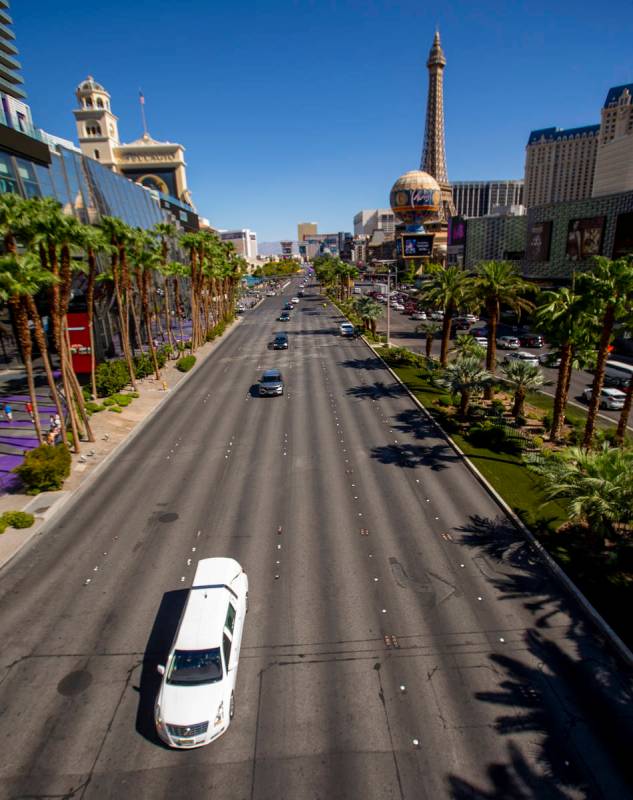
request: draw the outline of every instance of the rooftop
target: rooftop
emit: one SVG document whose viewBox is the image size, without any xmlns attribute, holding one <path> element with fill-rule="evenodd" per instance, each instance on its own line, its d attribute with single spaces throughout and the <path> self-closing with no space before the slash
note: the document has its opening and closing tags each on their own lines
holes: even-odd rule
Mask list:
<svg viewBox="0 0 633 800">
<path fill-rule="evenodd" d="M 538 142 L 543 138 L 547 141 L 555 141 L 584 136 L 597 135 L 600 129 L 600 125 L 591 125 L 568 129 L 552 127 L 532 131 L 529 136 L 528 145 Z"/>
<path fill-rule="evenodd" d="M 610 88 L 607 94 L 607 96 L 604 104 L 604 108 L 607 108 L 611 105 L 616 103 L 624 91 L 627 90 L 630 95 L 633 95 L 633 84 L 628 84 Z"/>
</svg>

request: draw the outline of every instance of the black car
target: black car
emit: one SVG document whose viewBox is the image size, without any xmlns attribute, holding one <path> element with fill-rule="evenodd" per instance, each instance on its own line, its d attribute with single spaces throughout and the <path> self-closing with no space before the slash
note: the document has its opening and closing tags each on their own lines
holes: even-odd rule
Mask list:
<svg viewBox="0 0 633 800">
<path fill-rule="evenodd" d="M 293 304 L 290 302 L 286 302 L 283 307 L 283 310 L 292 310 L 293 308 Z"/>
<path fill-rule="evenodd" d="M 275 337 L 273 341 L 273 349 L 278 350 L 284 349 L 288 350 L 288 338 L 287 334 L 283 333 L 278 333 Z"/>
<path fill-rule="evenodd" d="M 291 317 L 290 312 L 288 311 L 282 311 L 279 317 L 278 318 L 279 321 L 289 321 Z"/>
<path fill-rule="evenodd" d="M 530 333 L 519 335 L 519 339 L 521 346 L 526 347 L 540 348 L 544 346 L 544 339 L 540 334 Z"/>
</svg>

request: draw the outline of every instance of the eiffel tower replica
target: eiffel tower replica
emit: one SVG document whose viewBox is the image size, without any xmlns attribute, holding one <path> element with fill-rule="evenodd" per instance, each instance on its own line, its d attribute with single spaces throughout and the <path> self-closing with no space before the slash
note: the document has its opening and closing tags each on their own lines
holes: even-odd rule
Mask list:
<svg viewBox="0 0 633 800">
<path fill-rule="evenodd" d="M 440 41 L 440 33 L 436 31 L 427 62 L 429 74 L 429 85 L 427 101 L 424 141 L 420 169 L 433 176 L 441 188 L 441 206 L 437 221 L 428 224 L 428 229 L 438 234 L 437 238 L 446 241 L 446 233 L 449 217 L 456 215 L 451 186 L 448 180 L 445 152 L 445 144 L 443 98 L 443 74 L 446 62 Z"/>
</svg>

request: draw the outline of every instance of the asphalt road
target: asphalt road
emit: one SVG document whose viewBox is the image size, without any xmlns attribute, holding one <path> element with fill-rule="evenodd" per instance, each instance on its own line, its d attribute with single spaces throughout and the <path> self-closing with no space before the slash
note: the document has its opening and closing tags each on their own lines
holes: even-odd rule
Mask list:
<svg viewBox="0 0 633 800">
<path fill-rule="evenodd" d="M 631 682 L 476 480 L 361 342 L 338 338 L 336 315 L 313 295 L 304 299 L 288 325 L 290 351 L 273 352 L 266 345 L 283 324 L 275 321 L 281 298 L 268 298 L 244 320 L 71 509 L 2 572 L 0 587 L 0 797 L 5 798 L 254 798 L 258 800 L 421 799 L 630 798 Z M 238 558 L 250 576 L 250 606 L 238 673 L 236 717 L 226 736 L 195 751 L 171 751 L 154 734 L 152 710 L 159 679 L 154 667 L 164 660 L 198 558 L 220 555 Z M 271 365 L 283 368 L 288 388 L 283 398 L 259 398 L 250 391 L 260 372 Z"/>
<path fill-rule="evenodd" d="M 417 352 L 425 352 L 425 339 L 422 333 L 416 333 L 414 328 L 421 323 L 410 319 L 410 317 L 392 309 L 390 317 L 391 337 L 392 346 L 405 346 Z M 587 410 L 588 405 L 583 396 L 584 389 L 592 385 L 593 374 L 584 370 L 573 370 L 570 385 L 569 401 Z M 542 368 L 547 382 L 542 391 L 554 397 L 559 370 L 549 368 Z M 603 418 L 608 419 L 617 425 L 621 412 L 601 409 L 599 413 Z M 520 349 L 538 356 L 547 351 L 547 347 L 539 349 L 535 348 L 524 347 Z M 441 342 L 439 338 L 434 340 L 431 353 L 439 358 Z M 497 360 L 500 365 L 505 355 L 510 352 L 497 347 Z M 379 330 L 384 333 L 386 329 L 386 313 L 379 323 Z M 476 328 L 483 323 L 475 323 L 472 327 Z M 633 426 L 629 425 L 629 429 L 633 430 Z"/>
</svg>

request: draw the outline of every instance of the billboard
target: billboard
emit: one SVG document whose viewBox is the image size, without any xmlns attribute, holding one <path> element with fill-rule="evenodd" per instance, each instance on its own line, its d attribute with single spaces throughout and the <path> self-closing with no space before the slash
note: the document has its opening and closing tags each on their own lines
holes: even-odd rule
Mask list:
<svg viewBox="0 0 633 800">
<path fill-rule="evenodd" d="M 528 229 L 528 234 L 526 254 L 527 261 L 543 262 L 549 260 L 552 231 L 553 224 L 551 220 L 543 222 L 533 222 Z"/>
<path fill-rule="evenodd" d="M 583 261 L 589 258 L 600 254 L 605 220 L 604 216 L 569 220 L 566 253 L 567 259 L 574 261 Z"/>
<path fill-rule="evenodd" d="M 410 257 L 427 257 L 432 255 L 434 234 L 406 234 L 401 237 L 402 245 L 402 254 L 405 258 Z"/>
<path fill-rule="evenodd" d="M 633 212 L 619 214 L 617 218 L 612 258 L 615 259 L 633 254 Z"/>
<path fill-rule="evenodd" d="M 464 246 L 466 239 L 466 220 L 462 217 L 451 217 L 448 221 L 448 246 Z"/>
</svg>

